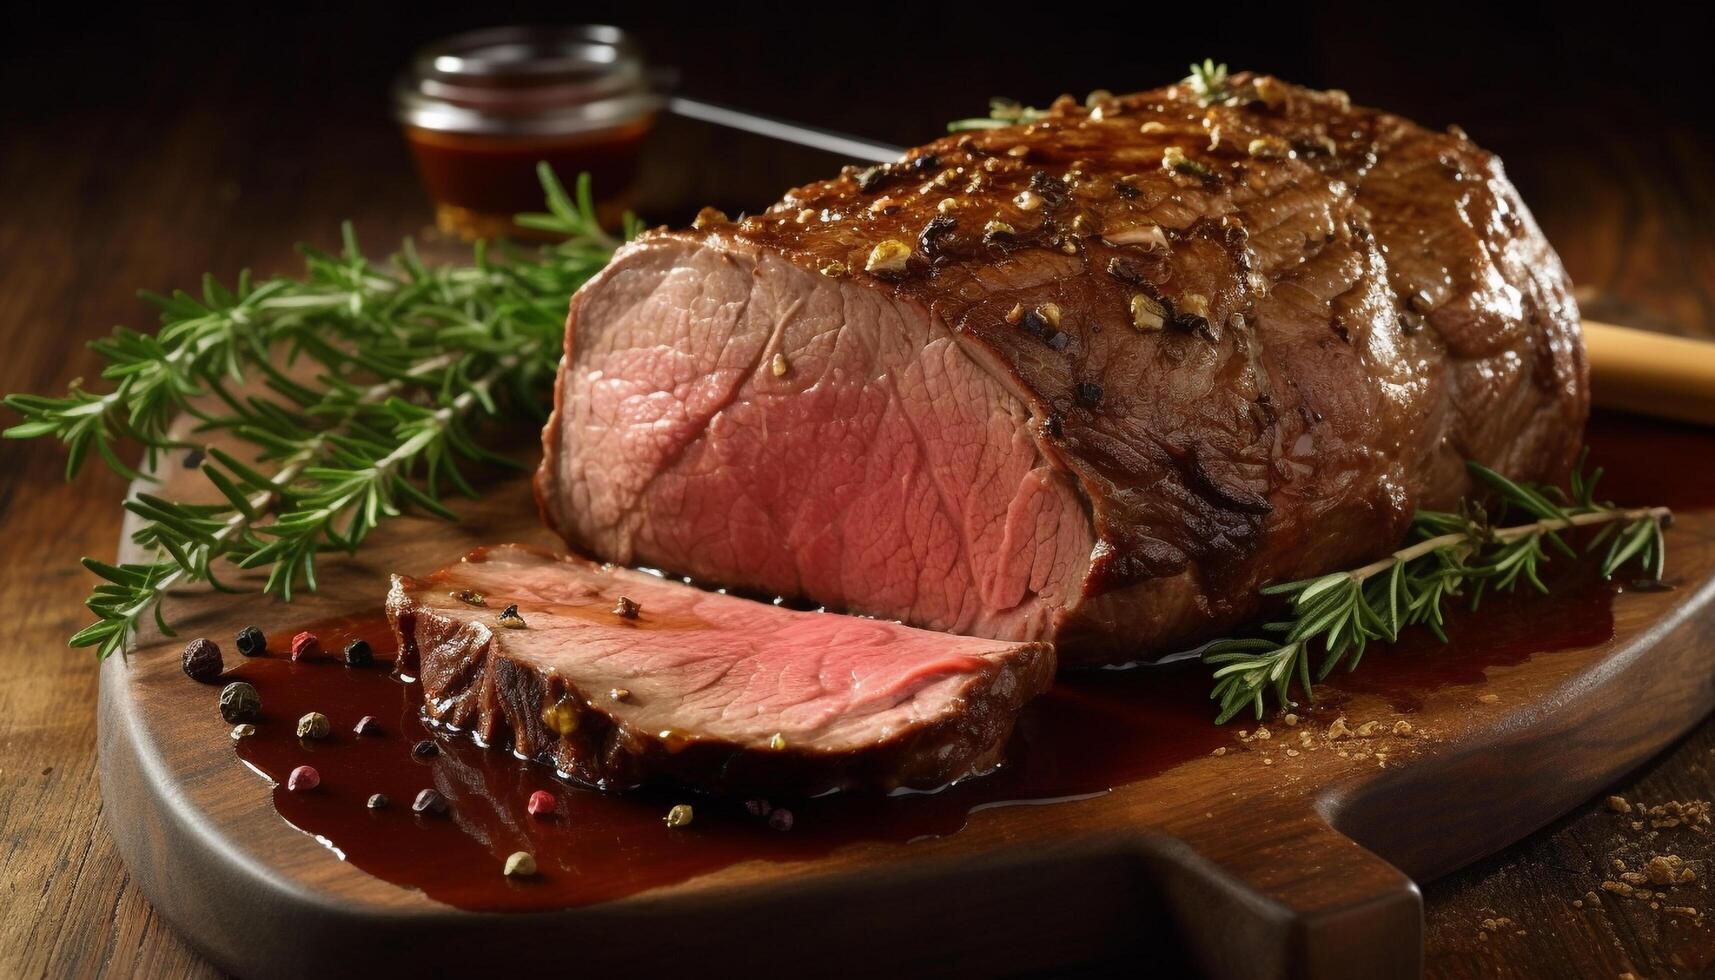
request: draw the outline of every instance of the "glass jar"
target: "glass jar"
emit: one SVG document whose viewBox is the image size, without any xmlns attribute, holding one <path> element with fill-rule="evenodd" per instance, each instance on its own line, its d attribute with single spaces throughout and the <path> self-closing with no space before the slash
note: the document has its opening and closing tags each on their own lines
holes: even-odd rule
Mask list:
<svg viewBox="0 0 1715 980">
<path fill-rule="evenodd" d="M 450 37 L 420 50 L 395 87 L 395 107 L 423 182 L 435 208 L 437 226 L 466 240 L 520 234 L 512 219 L 516 213 L 543 210 L 543 194 L 536 171 L 538 162 L 547 162 L 570 191 L 580 173 L 590 172 L 602 222 L 613 226 L 629 204 L 640 145 L 662 105 L 636 43 L 619 28 L 596 25 L 493 28 Z"/>
</svg>

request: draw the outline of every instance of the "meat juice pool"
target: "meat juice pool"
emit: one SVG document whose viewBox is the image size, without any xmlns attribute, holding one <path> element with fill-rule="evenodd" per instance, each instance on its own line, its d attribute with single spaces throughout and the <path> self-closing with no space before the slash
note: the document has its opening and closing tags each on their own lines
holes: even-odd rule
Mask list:
<svg viewBox="0 0 1715 980">
<path fill-rule="evenodd" d="M 348 668 L 333 658 L 294 662 L 280 655 L 246 659 L 229 677 L 256 685 L 264 708 L 255 733 L 237 743 L 239 757 L 274 783 L 274 805 L 286 822 L 369 874 L 460 908 L 491 911 L 543 910 L 595 903 L 677 883 L 745 861 L 807 861 L 847 846 L 896 846 L 958 833 L 977 811 L 997 807 L 1083 801 L 1234 744 L 1234 731 L 1212 725 L 1208 671 L 1197 664 L 1070 673 L 1022 713 L 1002 769 L 935 792 L 882 797 L 847 793 L 808 800 L 720 799 L 661 787 L 617 796 L 572 786 L 544 766 L 424 721 L 420 685 L 393 672 L 394 642 L 379 610 L 374 615 L 315 626 L 329 652 L 361 637 L 377 650 L 372 668 Z M 1612 601 L 1622 587 L 1600 580 L 1586 563 L 1550 563 L 1553 591 L 1490 596 L 1478 611 L 1450 607 L 1445 645 L 1420 631 L 1366 653 L 1361 671 L 1330 678 L 1315 706 L 1302 709 L 1309 723 L 1325 724 L 1355 695 L 1378 696 L 1403 713 L 1420 709 L 1425 694 L 1446 686 L 1479 684 L 1490 667 L 1520 663 L 1537 654 L 1598 644 L 1613 637 Z M 1593 457 L 1610 467 L 1602 493 L 1624 503 L 1663 503 L 1683 510 L 1715 507 L 1715 454 L 1706 431 L 1602 415 L 1589 428 Z M 294 720 L 318 710 L 333 722 L 329 739 L 296 739 Z M 284 783 L 293 767 L 316 766 L 322 782 L 311 792 L 289 792 Z M 500 874 L 508 854 L 532 853 L 538 873 L 520 879 Z M 410 802 L 424 789 L 435 789 L 448 803 L 445 813 L 414 813 Z M 530 816 L 525 803 L 540 789 L 557 798 L 552 814 Z M 695 817 L 689 826 L 668 828 L 662 818 L 677 804 L 691 804 Z M 359 736 L 352 728 L 366 714 L 380 722 L 375 733 Z M 422 740 L 433 740 L 440 752 L 428 757 L 411 751 Z M 376 793 L 389 800 L 381 809 L 367 805 Z"/>
<path fill-rule="evenodd" d="M 392 671 L 394 647 L 385 620 L 377 615 L 315 626 L 329 651 L 361 636 L 375 647 L 377 659 L 371 668 L 348 668 L 333 658 L 295 662 L 277 654 L 245 660 L 228 677 L 256 685 L 264 705 L 254 734 L 237 742 L 238 756 L 274 783 L 274 805 L 284 820 L 367 873 L 459 908 L 522 912 L 595 903 L 669 885 L 746 861 L 806 861 L 850 845 L 898 845 L 955 834 L 980 810 L 1014 805 L 1076 803 L 1234 744 L 1234 731 L 1212 725 L 1208 672 L 1199 665 L 1074 672 L 1023 712 L 1001 770 L 934 792 L 888 796 L 839 794 L 808 800 L 721 799 L 662 787 L 614 795 L 569 785 L 544 766 L 423 719 L 421 685 Z M 1337 679 L 1311 719 L 1329 713 L 1356 692 L 1380 694 L 1402 710 L 1415 710 L 1424 692 L 1450 684 L 1479 683 L 1488 665 L 1519 662 L 1537 652 L 1601 642 L 1612 635 L 1612 587 L 1594 580 L 1546 597 L 1525 597 L 1528 615 L 1507 597 L 1473 616 L 1452 616 L 1449 647 L 1408 642 L 1398 651 L 1371 650 L 1363 671 Z M 294 720 L 313 710 L 329 717 L 333 733 L 323 740 L 298 740 Z M 539 871 L 529 878 L 507 878 L 500 871 L 509 854 L 532 853 Z M 310 792 L 288 791 L 285 777 L 299 765 L 314 765 L 322 782 Z M 410 804 L 423 789 L 435 789 L 448 804 L 445 813 L 416 813 Z M 557 798 L 552 814 L 531 817 L 525 803 L 540 789 Z M 688 827 L 668 828 L 662 818 L 680 803 L 692 805 L 695 819 Z M 379 722 L 372 734 L 357 735 L 352 728 L 365 715 Z M 439 747 L 433 756 L 412 752 L 425 739 Z M 388 799 L 384 808 L 367 805 L 376 793 Z"/>
</svg>

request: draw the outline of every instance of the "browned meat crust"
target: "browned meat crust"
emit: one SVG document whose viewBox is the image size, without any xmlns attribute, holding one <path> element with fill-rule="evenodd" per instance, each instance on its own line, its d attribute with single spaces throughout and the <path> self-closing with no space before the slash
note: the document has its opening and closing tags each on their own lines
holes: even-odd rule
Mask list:
<svg viewBox="0 0 1715 980">
<path fill-rule="evenodd" d="M 1418 507 L 1446 507 L 1471 488 L 1461 461 L 1477 459 L 1516 478 L 1558 479 L 1576 456 L 1587 411 L 1587 372 L 1576 309 L 1564 269 L 1494 158 L 1460 133 L 1431 132 L 1397 116 L 1351 105 L 1347 97 L 1241 73 L 1230 102 L 1205 106 L 1186 84 L 1081 105 L 1065 98 L 1032 124 L 949 136 L 908 152 L 900 162 L 797 188 L 767 212 L 736 223 L 711 217 L 690 233 L 652 233 L 640 247 L 672 237 L 737 252 L 773 252 L 805 271 L 862 285 L 946 324 L 970 358 L 1007 383 L 1029 407 L 1034 443 L 1078 487 L 1097 541 L 1077 598 L 1025 639 L 1056 639 L 1063 663 L 1108 662 L 1167 652 L 1256 614 L 1258 586 L 1343 567 L 1392 548 Z M 565 493 L 555 462 L 563 444 L 557 416 L 546 432 L 541 494 Z M 550 522 L 576 546 L 592 542 L 545 506 Z M 577 307 L 574 303 L 566 370 L 575 366 Z"/>
</svg>

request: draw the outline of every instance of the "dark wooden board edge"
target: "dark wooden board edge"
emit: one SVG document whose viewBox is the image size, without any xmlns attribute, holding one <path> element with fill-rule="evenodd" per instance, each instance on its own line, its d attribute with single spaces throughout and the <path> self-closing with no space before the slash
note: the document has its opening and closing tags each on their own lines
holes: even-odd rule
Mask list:
<svg viewBox="0 0 1715 980">
<path fill-rule="evenodd" d="M 1319 810 L 1330 824 L 1418 880 L 1430 880 L 1491 855 L 1562 816 L 1681 738 L 1715 708 L 1715 577 L 1703 580 L 1673 612 L 1613 651 L 1598 664 L 1567 679 L 1558 689 L 1497 719 L 1488 745 L 1461 744 L 1375 779 L 1348 793 L 1330 793 L 1319 801 Z M 1505 801 L 1505 805 L 1481 812 L 1445 806 L 1437 791 L 1454 780 L 1478 798 Z M 1525 781 L 1521 773 L 1559 770 L 1563 779 Z M 1603 689 L 1625 691 L 1623 698 L 1602 697 Z"/>
<path fill-rule="evenodd" d="M 806 875 L 766 889 L 720 888 L 664 900 L 646 895 L 605 905 L 532 914 L 481 914 L 422 901 L 388 909 L 356 905 L 302 888 L 230 843 L 195 802 L 177 792 L 160 759 L 129 737 L 122 685 L 104 678 L 100 726 L 101 782 L 109 832 L 143 894 L 201 952 L 225 970 L 244 977 L 361 976 L 538 970 L 660 971 L 668 966 L 719 963 L 719 973 L 771 975 L 785 963 L 815 963 L 823 975 L 996 975 L 1048 971 L 1087 962 L 1129 962 L 1216 976 L 1409 977 L 1420 970 L 1421 899 L 1415 884 L 1316 819 L 1303 820 L 1278 844 L 1325 869 L 1340 888 L 1317 908 L 1297 908 L 1262 894 L 1249 882 L 1176 838 L 1144 833 L 1099 833 L 1069 838 L 1053 846 L 914 863 L 874 875 Z M 612 939 L 650 936 L 648 950 Z M 949 909 L 957 909 L 958 928 L 948 926 Z M 1025 918 L 1030 928 L 998 928 Z"/>
</svg>

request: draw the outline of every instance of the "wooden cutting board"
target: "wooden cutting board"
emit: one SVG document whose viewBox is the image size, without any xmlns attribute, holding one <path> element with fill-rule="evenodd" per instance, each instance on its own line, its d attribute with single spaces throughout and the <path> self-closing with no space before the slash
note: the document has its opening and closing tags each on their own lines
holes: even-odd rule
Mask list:
<svg viewBox="0 0 1715 980">
<path fill-rule="evenodd" d="M 102 668 L 99 758 L 107 824 L 136 881 L 160 912 L 220 966 L 245 976 L 507 973 L 528 968 L 570 973 L 917 974 L 1028 972 L 1083 964 L 1219 976 L 1410 977 L 1420 972 L 1422 916 L 1417 884 L 1498 850 L 1552 820 L 1667 745 L 1715 705 L 1715 432 L 1611 418 L 1593 426 L 1597 459 L 1611 467 L 1604 494 L 1625 503 L 1674 505 L 1666 589 L 1597 589 L 1580 604 L 1528 602 L 1453 646 L 1370 651 L 1363 666 L 1292 724 L 1271 718 L 1265 740 L 1251 719 L 1214 734 L 1202 707 L 1162 712 L 1158 745 L 1193 748 L 1147 776 L 1085 799 L 974 812 L 961 831 L 921 841 L 862 841 L 802 860 L 748 860 L 600 904 L 509 913 L 458 908 L 368 874 L 275 812 L 275 787 L 237 759 L 212 688 L 188 681 L 178 664 L 185 637 L 217 637 L 234 666 L 230 637 L 246 623 L 297 624 L 375 611 L 391 571 L 428 572 L 477 545 L 511 539 L 549 545 L 516 478 L 464 507 L 462 524 L 407 517 L 382 528 L 357 557 L 323 564 L 320 593 L 286 608 L 255 596 L 188 592 L 169 603 L 178 640 L 149 636 Z M 1567 635 L 1566 619 L 1600 619 L 1587 642 L 1531 641 Z M 198 494 L 200 477 L 167 470 L 165 496 Z M 1511 640 L 1491 644 L 1487 633 L 1504 626 Z M 425 847 L 421 862 L 446 859 Z"/>
</svg>

